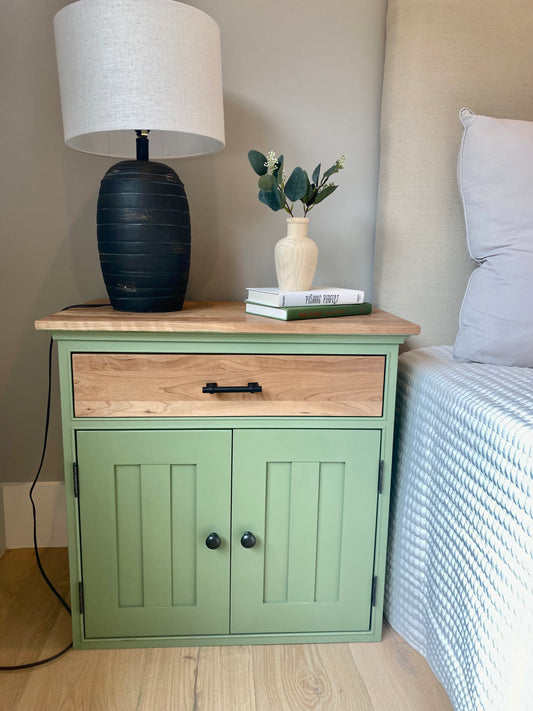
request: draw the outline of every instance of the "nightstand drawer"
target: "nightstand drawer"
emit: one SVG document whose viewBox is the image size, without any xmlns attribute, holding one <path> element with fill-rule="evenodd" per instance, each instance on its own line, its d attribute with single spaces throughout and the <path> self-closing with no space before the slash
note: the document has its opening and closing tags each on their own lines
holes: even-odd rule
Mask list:
<svg viewBox="0 0 533 711">
<path fill-rule="evenodd" d="M 385 356 L 308 355 L 164 354 L 73 353 L 72 360 L 75 417 L 189 417 L 212 416 L 321 416 L 378 417 L 382 415 L 385 365 Z"/>
</svg>

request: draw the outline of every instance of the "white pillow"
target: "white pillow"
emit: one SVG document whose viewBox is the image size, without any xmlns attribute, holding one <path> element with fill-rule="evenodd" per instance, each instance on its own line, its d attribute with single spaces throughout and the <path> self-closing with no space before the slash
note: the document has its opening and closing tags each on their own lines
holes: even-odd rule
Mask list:
<svg viewBox="0 0 533 711">
<path fill-rule="evenodd" d="M 458 182 L 465 215 L 468 249 L 477 266 L 470 278 L 464 297 L 459 319 L 459 328 L 454 351 L 456 357 L 463 360 L 495 364 L 533 367 L 533 123 L 519 120 L 499 119 L 477 115 L 468 109 L 461 109 L 460 116 L 464 129 L 458 162 Z"/>
</svg>

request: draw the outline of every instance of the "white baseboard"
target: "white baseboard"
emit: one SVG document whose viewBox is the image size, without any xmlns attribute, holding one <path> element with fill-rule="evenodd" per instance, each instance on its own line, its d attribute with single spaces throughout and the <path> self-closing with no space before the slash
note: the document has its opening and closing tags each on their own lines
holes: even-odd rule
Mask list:
<svg viewBox="0 0 533 711">
<path fill-rule="evenodd" d="M 34 491 L 34 498 L 37 514 L 37 539 L 39 547 L 67 547 L 67 531 L 65 493 L 65 487 L 63 482 L 43 482 L 37 484 Z M 3 498 L 3 516 L 5 523 L 5 547 L 8 549 L 33 547 L 33 520 L 31 503 L 29 497 L 31 483 L 2 483 L 0 487 L 0 505 Z"/>
</svg>

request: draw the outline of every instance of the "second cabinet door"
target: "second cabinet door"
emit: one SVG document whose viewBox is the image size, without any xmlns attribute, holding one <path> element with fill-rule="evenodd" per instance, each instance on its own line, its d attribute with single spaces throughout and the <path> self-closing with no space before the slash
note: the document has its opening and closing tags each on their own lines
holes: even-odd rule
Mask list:
<svg viewBox="0 0 533 711">
<path fill-rule="evenodd" d="M 370 622 L 381 432 L 374 430 L 274 430 L 239 430 L 234 432 L 231 633 L 254 633 L 344 631 L 368 630 Z M 241 544 L 242 535 L 249 530 L 257 540 L 253 547 L 247 548 Z"/>
<path fill-rule="evenodd" d="M 78 431 L 79 505 L 82 567 L 85 604 L 85 637 L 136 637 L 211 634 L 227 634 L 229 629 L 230 504 L 231 492 L 231 431 Z M 222 541 L 218 548 L 210 549 L 205 545 L 206 536 L 216 532 Z"/>
</svg>

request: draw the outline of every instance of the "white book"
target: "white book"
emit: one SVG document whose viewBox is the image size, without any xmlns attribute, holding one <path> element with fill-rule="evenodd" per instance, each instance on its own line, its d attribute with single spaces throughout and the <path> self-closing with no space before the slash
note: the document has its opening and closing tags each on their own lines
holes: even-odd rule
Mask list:
<svg viewBox="0 0 533 711">
<path fill-rule="evenodd" d="M 259 304 L 269 305 L 274 307 L 332 305 L 349 304 L 358 304 L 364 302 L 364 291 L 352 289 L 332 287 L 317 288 L 304 291 L 282 290 L 272 287 L 270 288 L 247 288 L 248 295 L 247 300 Z"/>
</svg>

